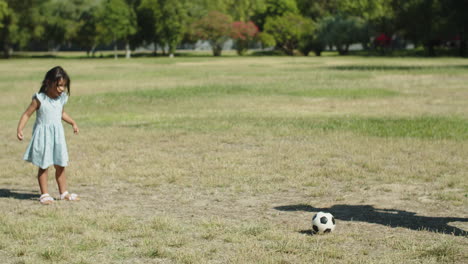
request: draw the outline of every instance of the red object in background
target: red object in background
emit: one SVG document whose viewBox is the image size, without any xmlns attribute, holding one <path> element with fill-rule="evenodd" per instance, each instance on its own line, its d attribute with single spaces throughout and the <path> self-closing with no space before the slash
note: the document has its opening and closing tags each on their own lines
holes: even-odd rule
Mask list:
<svg viewBox="0 0 468 264">
<path fill-rule="evenodd" d="M 377 37 L 375 39 L 376 44 L 380 45 L 381 46 L 386 46 L 390 44 L 391 42 L 391 38 L 389 37 L 384 33 L 381 34 Z"/>
<path fill-rule="evenodd" d="M 259 31 L 257 26 L 251 21 L 247 22 L 237 21 L 232 23 L 231 36 L 233 39 L 237 40 L 248 41 L 254 39 L 257 35 Z"/>
</svg>

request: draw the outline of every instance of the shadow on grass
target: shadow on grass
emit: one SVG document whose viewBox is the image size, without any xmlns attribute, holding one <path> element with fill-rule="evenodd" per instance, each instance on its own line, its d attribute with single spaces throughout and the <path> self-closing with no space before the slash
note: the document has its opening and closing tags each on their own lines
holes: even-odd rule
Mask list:
<svg viewBox="0 0 468 264">
<path fill-rule="evenodd" d="M 29 192 L 17 192 L 16 190 L 4 189 L 0 189 L 0 198 L 12 198 L 22 200 L 30 200 L 39 198 L 37 193 Z"/>
<path fill-rule="evenodd" d="M 437 71 L 435 70 L 450 69 L 468 69 L 468 65 L 425 65 L 427 66 L 421 65 L 342 65 L 338 66 L 331 66 L 327 69 L 337 70 L 358 71 L 413 71 L 428 70 L 432 70 Z"/>
<path fill-rule="evenodd" d="M 424 230 L 441 233 L 449 234 L 457 236 L 467 236 L 468 232 L 464 230 L 449 225 L 450 222 L 468 222 L 468 218 L 446 217 L 437 217 L 419 216 L 415 213 L 401 210 L 391 209 L 382 209 L 376 208 L 370 205 L 335 205 L 329 208 L 317 208 L 307 205 L 300 204 L 296 205 L 288 205 L 275 207 L 276 210 L 283 211 L 300 211 L 313 212 L 324 211 L 332 213 L 336 219 L 344 221 L 357 221 L 378 224 L 394 228 L 401 227 L 419 231 Z M 304 230 L 300 233 L 308 234 L 312 234 L 312 230 Z"/>
</svg>

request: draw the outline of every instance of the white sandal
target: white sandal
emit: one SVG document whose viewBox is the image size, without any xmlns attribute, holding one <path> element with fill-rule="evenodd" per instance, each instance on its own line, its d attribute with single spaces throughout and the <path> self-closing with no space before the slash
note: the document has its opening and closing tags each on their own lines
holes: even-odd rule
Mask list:
<svg viewBox="0 0 468 264">
<path fill-rule="evenodd" d="M 54 198 L 52 197 L 47 193 L 43 194 L 42 194 L 39 199 L 40 203 L 44 205 L 48 205 L 53 203 L 54 202 Z"/>
<path fill-rule="evenodd" d="M 73 193 L 70 194 L 68 191 L 66 191 L 60 195 L 60 199 L 62 200 L 73 201 L 78 201 L 80 200 L 77 194 Z"/>
</svg>

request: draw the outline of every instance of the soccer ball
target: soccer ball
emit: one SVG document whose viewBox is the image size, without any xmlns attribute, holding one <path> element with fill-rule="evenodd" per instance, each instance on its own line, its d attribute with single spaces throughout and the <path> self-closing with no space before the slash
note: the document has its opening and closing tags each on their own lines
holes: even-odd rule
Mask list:
<svg viewBox="0 0 468 264">
<path fill-rule="evenodd" d="M 332 214 L 323 212 L 318 212 L 313 216 L 312 221 L 312 230 L 314 234 L 321 234 L 333 232 L 335 228 L 335 219 Z"/>
</svg>

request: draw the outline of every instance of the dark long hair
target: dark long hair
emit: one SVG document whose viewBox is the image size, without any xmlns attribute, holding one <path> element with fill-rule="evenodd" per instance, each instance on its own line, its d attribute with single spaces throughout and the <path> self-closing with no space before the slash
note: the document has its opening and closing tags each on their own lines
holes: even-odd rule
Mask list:
<svg viewBox="0 0 468 264">
<path fill-rule="evenodd" d="M 61 66 L 56 66 L 47 72 L 42 83 L 39 93 L 47 93 L 47 90 L 57 84 L 60 80 L 64 80 L 66 82 L 66 86 L 67 94 L 70 95 L 70 92 L 71 80 L 68 75 L 65 71 Z"/>
</svg>

